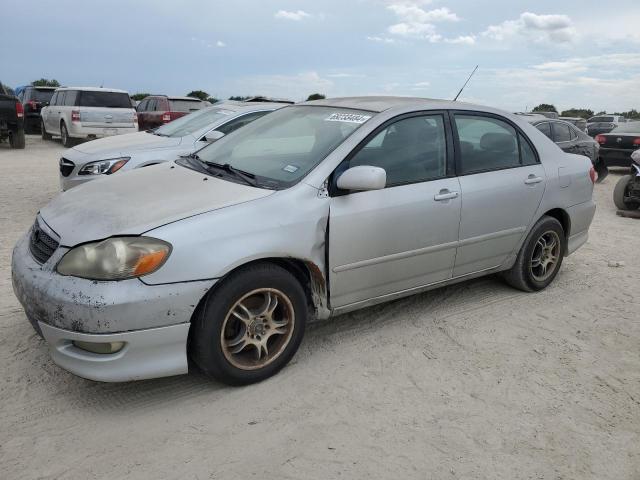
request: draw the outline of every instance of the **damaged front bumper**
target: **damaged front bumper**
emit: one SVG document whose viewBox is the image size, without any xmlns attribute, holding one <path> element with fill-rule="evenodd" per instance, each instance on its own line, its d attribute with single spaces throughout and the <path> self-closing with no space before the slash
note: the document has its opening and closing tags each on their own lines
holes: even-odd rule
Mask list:
<svg viewBox="0 0 640 480">
<path fill-rule="evenodd" d="M 211 280 L 158 285 L 148 285 L 137 279 L 101 282 L 60 275 L 55 271 L 55 265 L 69 249 L 60 246 L 42 266 L 36 262 L 29 250 L 29 233 L 15 245 L 12 260 L 12 278 L 14 291 L 31 323 L 48 344 L 52 358 L 58 365 L 82 377 L 102 381 L 124 381 L 173 375 L 187 372 L 187 339 L 191 317 L 200 300 L 216 281 Z M 75 346 L 73 342 L 124 342 L 124 347 L 116 353 L 104 354 L 91 353 Z"/>
</svg>

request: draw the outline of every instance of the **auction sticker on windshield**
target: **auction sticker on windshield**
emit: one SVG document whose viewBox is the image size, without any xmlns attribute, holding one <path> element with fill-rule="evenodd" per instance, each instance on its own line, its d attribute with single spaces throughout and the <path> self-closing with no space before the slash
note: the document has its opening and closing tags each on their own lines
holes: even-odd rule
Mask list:
<svg viewBox="0 0 640 480">
<path fill-rule="evenodd" d="M 331 121 L 353 123 L 360 124 L 364 123 L 371 118 L 371 116 L 365 115 L 356 114 L 348 113 L 334 113 L 324 120 L 326 121 Z"/>
</svg>

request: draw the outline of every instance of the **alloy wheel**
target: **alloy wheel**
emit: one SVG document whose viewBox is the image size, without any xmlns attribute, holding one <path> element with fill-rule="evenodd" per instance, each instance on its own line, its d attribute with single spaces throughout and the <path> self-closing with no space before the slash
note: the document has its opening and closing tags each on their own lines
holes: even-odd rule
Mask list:
<svg viewBox="0 0 640 480">
<path fill-rule="evenodd" d="M 555 231 L 550 230 L 545 232 L 539 237 L 534 246 L 530 262 L 531 273 L 534 279 L 539 282 L 544 282 L 553 274 L 560 260 L 561 244 L 560 238 Z"/>
<path fill-rule="evenodd" d="M 234 303 L 226 315 L 221 332 L 221 343 L 223 353 L 227 361 L 237 368 L 245 370 L 254 370 L 263 368 L 271 363 L 282 354 L 291 339 L 295 323 L 295 315 L 292 303 L 288 297 L 280 290 L 269 288 L 260 288 L 247 293 Z"/>
</svg>

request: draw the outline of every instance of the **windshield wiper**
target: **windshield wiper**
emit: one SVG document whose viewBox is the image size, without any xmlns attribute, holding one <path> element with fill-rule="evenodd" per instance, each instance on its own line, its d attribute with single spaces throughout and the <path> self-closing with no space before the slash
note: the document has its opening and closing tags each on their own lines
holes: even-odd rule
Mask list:
<svg viewBox="0 0 640 480">
<path fill-rule="evenodd" d="M 256 187 L 258 187 L 258 183 L 255 178 L 255 175 L 245 171 L 236 168 L 227 163 L 223 164 L 202 160 L 196 153 L 190 155 L 190 157 L 200 161 L 204 164 L 211 168 L 214 168 L 231 174 L 237 178 L 239 178 L 249 185 Z"/>
</svg>

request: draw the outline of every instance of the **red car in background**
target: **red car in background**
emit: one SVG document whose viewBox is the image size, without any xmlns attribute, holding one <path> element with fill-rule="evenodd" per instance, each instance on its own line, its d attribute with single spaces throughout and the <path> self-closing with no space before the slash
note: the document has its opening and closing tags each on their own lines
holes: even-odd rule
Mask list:
<svg viewBox="0 0 640 480">
<path fill-rule="evenodd" d="M 172 97 L 161 95 L 146 96 L 136 108 L 137 112 L 139 129 L 143 131 L 158 127 L 190 113 L 212 105 L 208 102 L 190 97 Z"/>
</svg>

